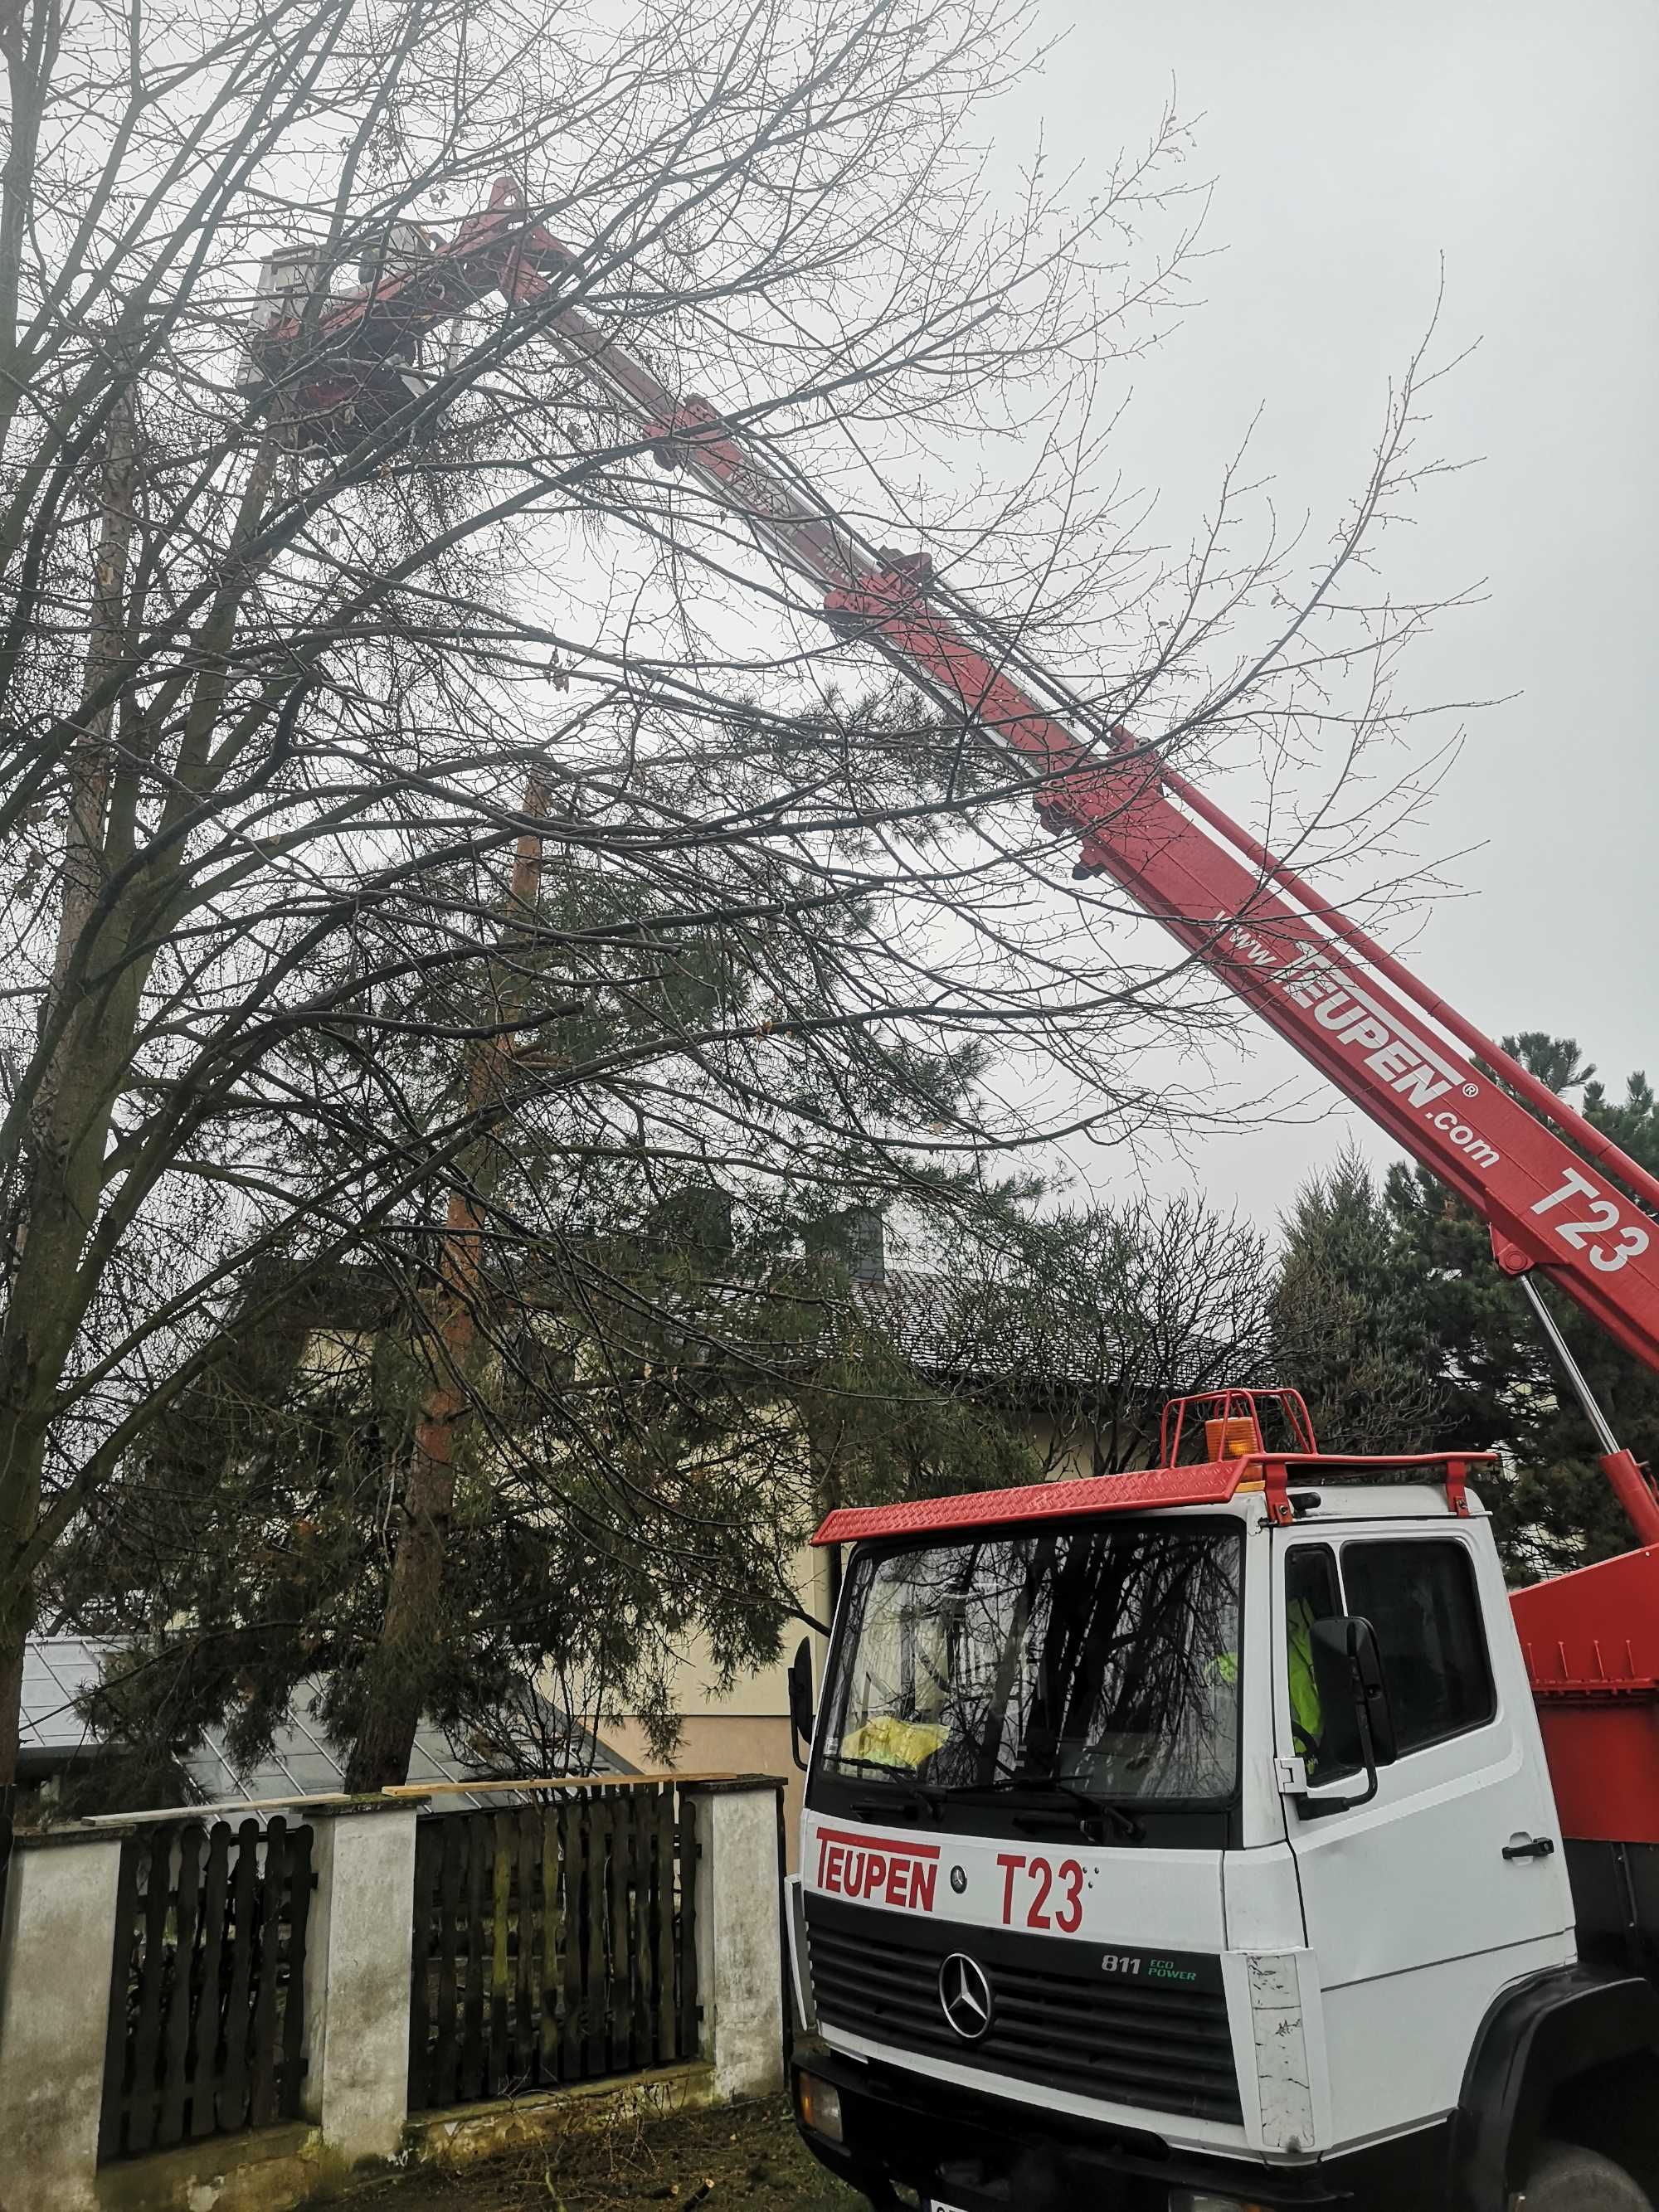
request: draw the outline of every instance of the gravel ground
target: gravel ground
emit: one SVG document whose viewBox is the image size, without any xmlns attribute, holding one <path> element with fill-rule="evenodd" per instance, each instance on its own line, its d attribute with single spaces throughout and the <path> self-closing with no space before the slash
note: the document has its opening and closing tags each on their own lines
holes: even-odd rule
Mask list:
<svg viewBox="0 0 1659 2212">
<path fill-rule="evenodd" d="M 622 2208 L 659 2207 L 665 2212 L 869 2212 L 866 2200 L 837 2185 L 800 2144 L 786 2099 L 629 2124 L 597 2135 L 572 2135 L 556 2142 L 512 2152 L 456 2175 L 426 2171 L 380 2182 L 343 2200 L 343 2212 L 622 2212 Z"/>
</svg>

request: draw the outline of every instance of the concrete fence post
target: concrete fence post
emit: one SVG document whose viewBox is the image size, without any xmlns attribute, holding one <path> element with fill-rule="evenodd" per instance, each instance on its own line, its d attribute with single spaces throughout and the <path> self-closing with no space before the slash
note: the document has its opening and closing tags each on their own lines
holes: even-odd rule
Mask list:
<svg viewBox="0 0 1659 2212">
<path fill-rule="evenodd" d="M 122 1839 L 119 1833 L 77 1826 L 15 1837 L 6 1883 L 3 1924 L 0 1924 L 0 2212 L 95 2212 L 99 2141 Z"/>
<path fill-rule="evenodd" d="M 319 2126 L 326 2159 L 349 2166 L 395 2157 L 402 2148 L 407 2108 L 416 1832 L 422 1800 L 374 1797 L 356 1800 L 314 1822 L 313 1863 L 318 1878 L 308 1933 L 306 1974 L 306 2115 Z"/>
<path fill-rule="evenodd" d="M 714 2069 L 716 2096 L 721 2100 L 768 2094 L 783 2085 L 779 1804 L 785 1785 L 781 1778 L 744 1776 L 684 1785 L 697 1802 L 696 1825 L 700 1850 L 696 1883 L 698 1994 L 702 2010 L 702 2051 Z"/>
</svg>

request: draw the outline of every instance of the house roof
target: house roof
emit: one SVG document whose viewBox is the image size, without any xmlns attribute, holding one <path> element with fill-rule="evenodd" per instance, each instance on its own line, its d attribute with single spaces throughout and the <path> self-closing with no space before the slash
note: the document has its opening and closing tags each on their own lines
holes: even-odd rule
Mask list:
<svg viewBox="0 0 1659 2212">
<path fill-rule="evenodd" d="M 207 1802 L 259 1802 L 278 1797 L 334 1794 L 344 1787 L 344 1760 L 316 1716 L 320 1682 L 301 1683 L 268 1754 L 251 1768 L 239 1771 L 229 1755 L 223 1729 L 210 1727 L 184 1763 L 190 1778 Z M 78 1701 L 98 1683 L 105 1656 L 119 1648 L 119 1639 L 65 1634 L 29 1638 L 24 1663 L 20 1748 L 25 1756 L 37 1754 L 34 1763 L 64 1764 L 80 1752 L 96 1755 L 102 1741 L 82 1715 Z M 485 1778 L 457 1759 L 442 1732 L 428 1723 L 418 1730 L 407 1772 L 410 1784 L 461 1784 Z M 598 1741 L 587 1736 L 596 1773 L 625 1773 L 633 1770 Z M 448 1801 L 454 1806 L 477 1805 L 482 1800 L 458 1795 Z"/>
</svg>

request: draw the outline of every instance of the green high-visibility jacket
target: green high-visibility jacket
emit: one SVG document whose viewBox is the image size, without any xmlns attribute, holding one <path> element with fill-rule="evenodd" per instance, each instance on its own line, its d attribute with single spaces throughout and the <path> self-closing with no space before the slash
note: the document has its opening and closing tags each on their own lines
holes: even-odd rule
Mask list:
<svg viewBox="0 0 1659 2212">
<path fill-rule="evenodd" d="M 1305 1758 L 1317 1753 L 1322 1715 L 1319 1687 L 1314 1668 L 1311 1637 L 1316 1617 L 1308 1601 L 1298 1599 L 1289 1605 L 1286 1620 L 1289 1687 L 1293 1736 L 1298 1754 Z"/>
</svg>

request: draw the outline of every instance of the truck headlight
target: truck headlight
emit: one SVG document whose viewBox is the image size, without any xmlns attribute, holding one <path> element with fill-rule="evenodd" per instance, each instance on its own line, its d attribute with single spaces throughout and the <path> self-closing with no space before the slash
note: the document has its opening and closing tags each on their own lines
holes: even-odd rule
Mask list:
<svg viewBox="0 0 1659 2212">
<path fill-rule="evenodd" d="M 845 2141 L 843 2118 L 839 2091 L 835 2086 L 804 2071 L 796 2077 L 796 2102 L 802 2125 L 830 2142 L 839 2144 Z"/>
</svg>

